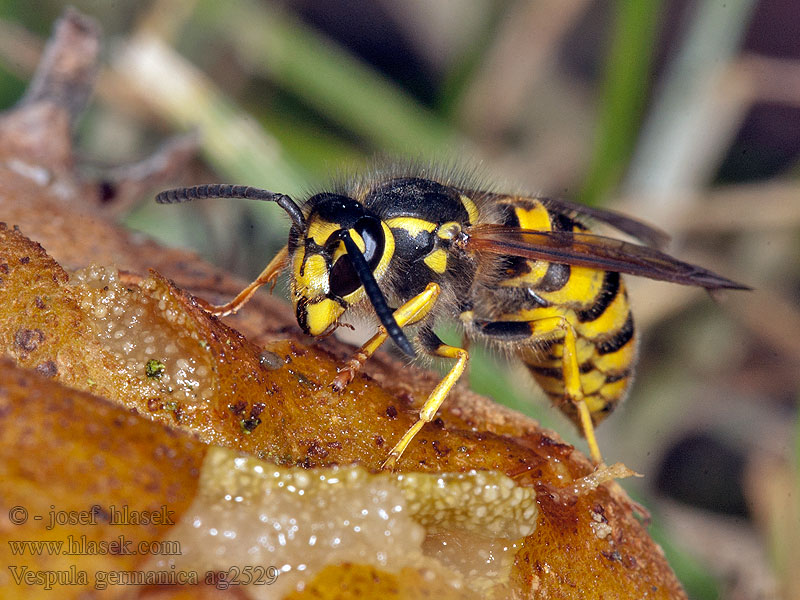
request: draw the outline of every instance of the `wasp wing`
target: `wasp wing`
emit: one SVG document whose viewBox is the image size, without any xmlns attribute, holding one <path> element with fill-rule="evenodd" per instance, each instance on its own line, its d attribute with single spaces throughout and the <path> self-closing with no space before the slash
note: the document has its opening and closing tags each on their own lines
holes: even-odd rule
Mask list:
<svg viewBox="0 0 800 600">
<path fill-rule="evenodd" d="M 747 286 L 723 277 L 701 267 L 678 260 L 656 249 L 590 233 L 558 231 L 536 231 L 501 225 L 486 224 L 473 227 L 466 232 L 468 238 L 464 246 L 467 251 L 482 252 L 505 256 L 513 256 L 619 272 L 687 285 L 699 286 L 710 290 L 722 288 L 741 289 L 752 289 Z"/>
<path fill-rule="evenodd" d="M 561 199 L 557 199 L 545 197 L 530 197 L 530 199 L 540 202 L 553 212 L 567 215 L 571 217 L 578 216 L 584 216 L 607 224 L 618 230 L 635 238 L 649 246 L 662 249 L 666 246 L 670 239 L 670 235 L 664 231 L 652 225 L 643 222 L 616 211 L 591 207 Z M 463 190 L 470 197 L 485 195 L 485 192 L 479 192 L 475 190 Z M 507 196 L 500 194 L 492 194 L 497 198 L 503 198 Z"/>
<path fill-rule="evenodd" d="M 649 246 L 662 249 L 666 246 L 671 236 L 662 230 L 613 210 L 595 208 L 563 200 L 558 200 L 550 198 L 543 198 L 542 203 L 549 209 L 568 214 L 584 215 L 607 224 L 624 233 L 636 238 Z"/>
</svg>

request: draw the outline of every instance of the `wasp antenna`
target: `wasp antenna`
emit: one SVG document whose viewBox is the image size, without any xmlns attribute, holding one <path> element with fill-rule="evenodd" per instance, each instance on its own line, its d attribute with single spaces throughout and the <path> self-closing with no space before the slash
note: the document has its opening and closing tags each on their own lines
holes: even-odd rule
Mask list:
<svg viewBox="0 0 800 600">
<path fill-rule="evenodd" d="M 381 323 L 386 329 L 388 335 L 405 354 L 412 358 L 416 356 L 414 348 L 394 318 L 392 309 L 388 305 L 385 298 L 372 273 L 361 251 L 346 230 L 341 230 L 339 236 L 343 242 L 356 274 L 364 287 L 366 293 Z"/>
<path fill-rule="evenodd" d="M 305 219 L 298 205 L 287 195 L 249 186 L 226 184 L 205 184 L 200 186 L 177 188 L 163 191 L 158 194 L 155 199 L 157 203 L 164 204 L 181 203 L 201 199 L 213 198 L 232 199 L 249 199 L 275 202 L 288 214 L 294 224 L 300 229 L 305 229 Z"/>
</svg>

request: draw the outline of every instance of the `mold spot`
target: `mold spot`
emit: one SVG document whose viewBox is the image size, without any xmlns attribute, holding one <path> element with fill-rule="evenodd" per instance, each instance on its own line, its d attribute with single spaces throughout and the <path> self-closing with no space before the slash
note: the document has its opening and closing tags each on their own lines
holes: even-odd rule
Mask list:
<svg viewBox="0 0 800 600">
<path fill-rule="evenodd" d="M 156 359 L 151 359 L 146 362 L 145 368 L 145 373 L 147 377 L 152 378 L 160 378 L 166 368 L 163 362 Z"/>
<path fill-rule="evenodd" d="M 30 329 L 20 328 L 15 333 L 14 339 L 15 341 L 15 345 L 26 354 L 35 351 L 41 342 L 45 339 L 45 335 L 41 329 Z"/>
<path fill-rule="evenodd" d="M 251 417 L 246 419 L 241 420 L 240 424 L 243 433 L 247 434 L 251 434 L 262 422 L 260 418 L 255 417 Z"/>
<path fill-rule="evenodd" d="M 284 365 L 284 361 L 276 354 L 268 350 L 262 350 L 258 356 L 260 365 L 267 370 L 275 370 L 280 368 Z"/>
<path fill-rule="evenodd" d="M 245 401 L 240 400 L 232 404 L 228 404 L 228 409 L 235 415 L 239 415 L 243 414 L 244 410 L 245 410 L 247 405 Z"/>
<path fill-rule="evenodd" d="M 55 377 L 58 373 L 58 368 L 55 362 L 51 360 L 45 361 L 37 365 L 35 369 L 37 372 L 46 377 Z"/>
</svg>

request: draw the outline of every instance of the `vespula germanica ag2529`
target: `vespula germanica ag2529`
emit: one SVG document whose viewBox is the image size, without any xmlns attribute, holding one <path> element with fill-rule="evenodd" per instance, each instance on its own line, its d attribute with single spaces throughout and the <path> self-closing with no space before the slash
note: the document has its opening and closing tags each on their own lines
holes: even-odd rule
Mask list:
<svg viewBox="0 0 800 600">
<path fill-rule="evenodd" d="M 335 328 L 347 311 L 358 308 L 380 321 L 377 331 L 341 369 L 332 386 L 339 391 L 347 386 L 363 363 L 389 338 L 410 358 L 420 352 L 456 362 L 430 394 L 415 423 L 392 449 L 383 466 L 391 469 L 425 423 L 430 422 L 468 364 L 468 350 L 443 343 L 434 331 L 437 323 L 450 318 L 460 323 L 467 339 L 482 340 L 518 356 L 555 405 L 577 424 L 586 438 L 594 463 L 603 463 L 593 430 L 623 399 L 633 377 L 637 339 L 622 273 L 711 289 L 748 287 L 670 256 L 657 249 L 667 240 L 663 232 L 621 214 L 560 201 L 484 191 L 430 175 L 392 173 L 348 181 L 333 191 L 315 194 L 299 205 L 283 194 L 243 186 L 214 184 L 165 191 L 156 196 L 159 203 L 176 203 L 202 198 L 234 198 L 273 201 L 286 211 L 292 222 L 287 243 L 254 281 L 229 303 L 220 306 L 202 305 L 215 315 L 227 315 L 240 309 L 260 286 L 273 281 L 288 266 L 291 295 L 299 325 L 305 333 L 319 337 Z M 591 233 L 588 220 L 600 221 L 641 241 L 640 245 Z"/>
</svg>

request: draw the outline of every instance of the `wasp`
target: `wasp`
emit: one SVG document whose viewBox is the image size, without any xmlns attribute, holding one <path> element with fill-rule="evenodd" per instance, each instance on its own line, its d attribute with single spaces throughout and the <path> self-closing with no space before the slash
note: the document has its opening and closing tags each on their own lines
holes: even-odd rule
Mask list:
<svg viewBox="0 0 800 600">
<path fill-rule="evenodd" d="M 585 436 L 594 464 L 604 463 L 593 430 L 624 398 L 633 378 L 637 340 L 623 273 L 715 290 L 723 288 L 750 289 L 746 286 L 668 255 L 660 250 L 668 238 L 662 231 L 616 212 L 550 199 L 499 193 L 452 183 L 442 176 L 385 175 L 346 182 L 334 191 L 314 194 L 300 204 L 284 194 L 238 185 L 213 184 L 162 191 L 155 200 L 162 204 L 206 198 L 247 199 L 276 202 L 292 219 L 287 243 L 250 285 L 225 305 L 200 304 L 218 317 L 237 312 L 261 285 L 272 283 L 283 270 L 289 268 L 291 297 L 300 329 L 315 337 L 335 330 L 348 310 L 361 309 L 378 321 L 377 332 L 341 367 L 331 386 L 341 392 L 369 357 L 389 338 L 409 358 L 421 353 L 455 362 L 425 401 L 414 424 L 395 444 L 382 467 L 392 469 L 422 427 L 431 421 L 470 361 L 467 349 L 446 344 L 435 333 L 435 325 L 447 319 L 460 323 L 466 341 L 480 340 L 519 357 L 553 403 L 574 422 Z M 596 220 L 641 241 L 641 245 L 592 233 L 587 223 Z"/>
</svg>

